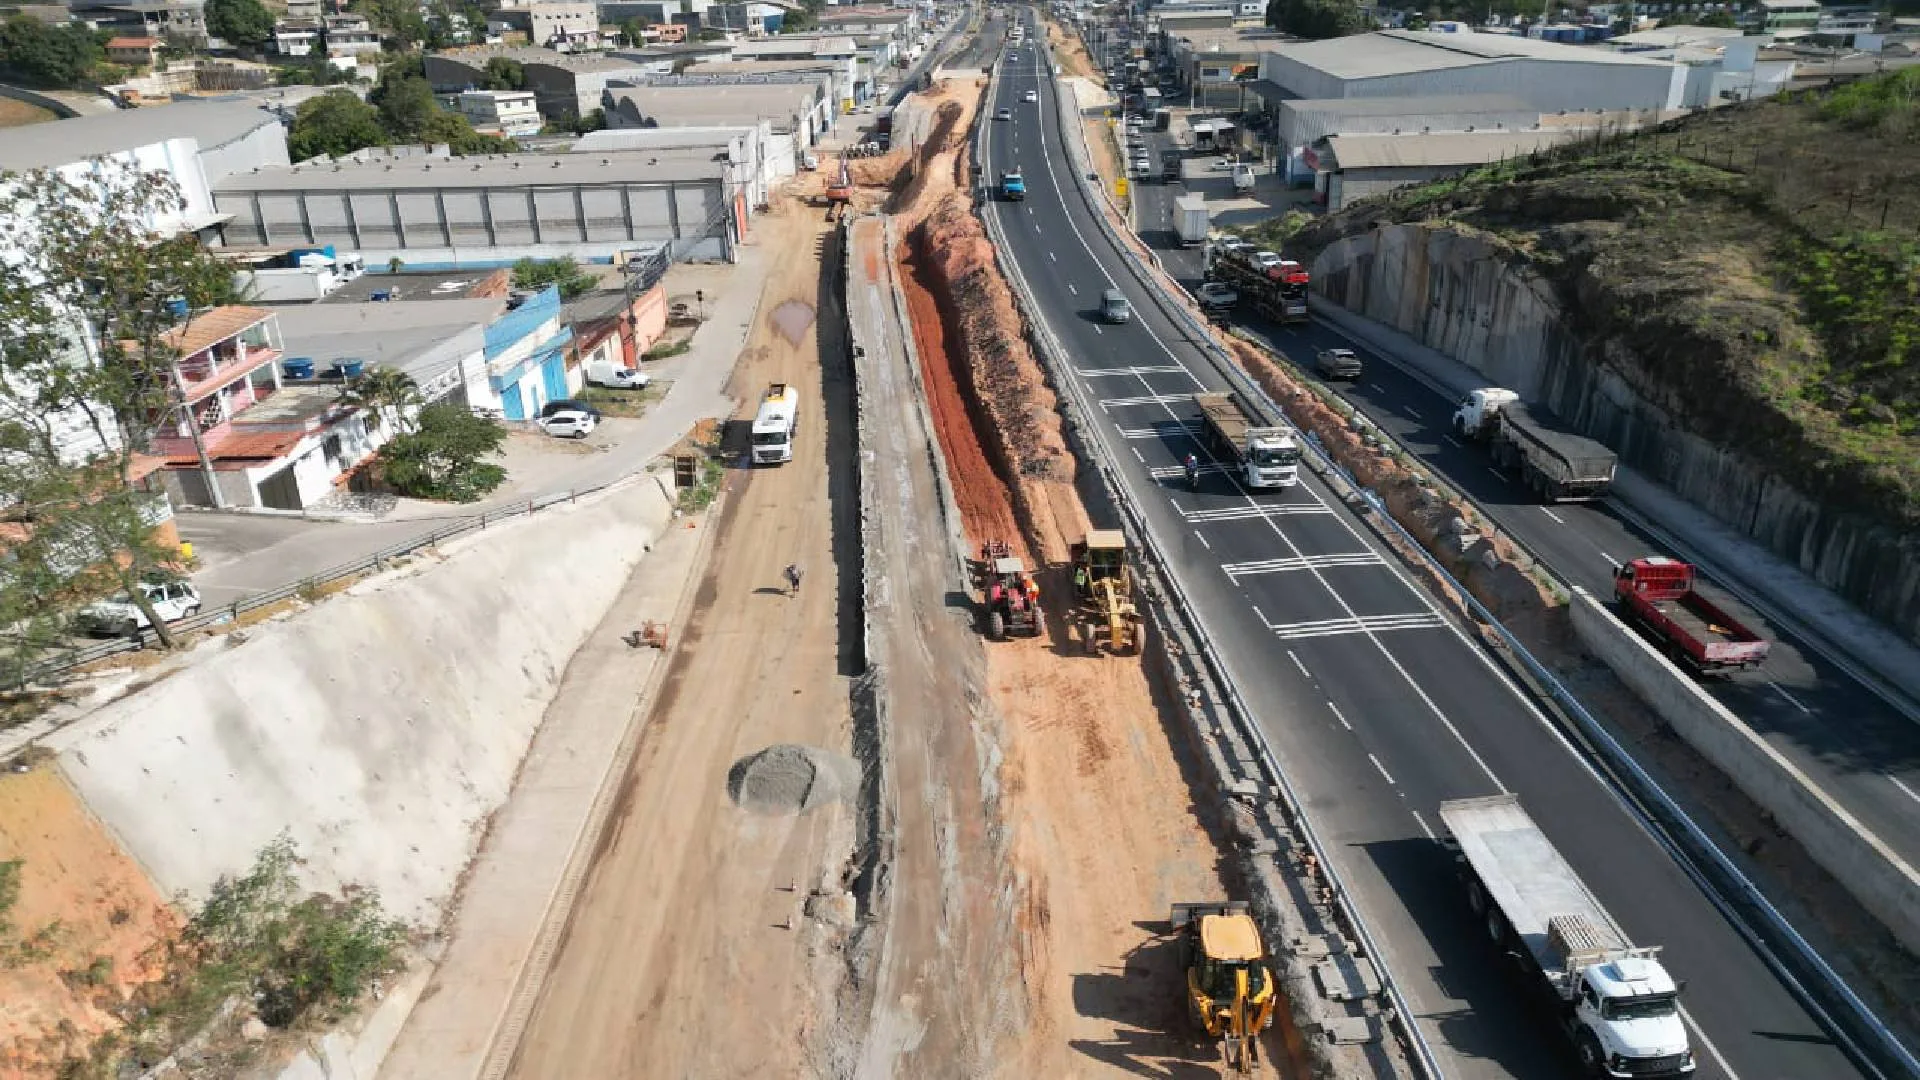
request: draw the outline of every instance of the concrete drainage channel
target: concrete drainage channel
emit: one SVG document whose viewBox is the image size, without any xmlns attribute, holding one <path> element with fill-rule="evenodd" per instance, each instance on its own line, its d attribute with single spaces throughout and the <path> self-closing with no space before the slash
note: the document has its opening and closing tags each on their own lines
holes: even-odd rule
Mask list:
<svg viewBox="0 0 1920 1080">
<path fill-rule="evenodd" d="M 1272 949 L 1298 1031 L 1323 1035 L 1307 1042 L 1317 1076 L 1441 1076 L 1440 1071 L 1389 972 L 1373 958 L 1381 954 L 1338 878 L 1307 815 L 1162 556 L 1158 540 L 1099 449 L 1065 349 L 1048 332 L 1020 269 L 1006 257 L 1007 245 L 994 214 L 981 213 L 1001 271 L 1011 286 L 1033 345 L 1048 366 L 1064 418 L 1068 447 L 1088 466 L 1093 483 L 1081 485 L 1090 510 L 1121 521 L 1139 547 L 1151 649 L 1161 677 L 1185 706 L 1186 730 L 1197 751 L 1223 819 L 1239 842 L 1233 852 L 1235 867 L 1269 942 L 1293 942 L 1291 949 Z M 985 167 L 988 125 L 976 125 L 974 159 L 976 174 Z M 1001 68 L 995 63 L 985 99 L 994 101 Z M 1061 105 L 1063 131 L 1079 128 Z M 1075 174 L 1086 176 L 1083 147 Z"/>
<path fill-rule="evenodd" d="M 1361 515 L 1382 538 L 1419 559 L 1461 600 L 1461 614 L 1495 631 L 1507 648 L 1493 651 L 1497 660 L 1528 684 L 1559 722 L 1592 749 L 1606 773 L 1657 834 L 1666 837 L 1687 870 L 1739 931 L 1755 946 L 1814 1014 L 1848 1046 L 1855 1059 L 1881 1075 L 1920 1075 L 1920 1063 L 1733 862 L 1558 681 L 1364 489 L 1360 487 L 1310 439 L 1314 452 L 1308 463 L 1338 489 L 1358 492 L 1375 512 Z M 1146 266 L 1100 206 L 1103 191 L 1087 189 L 1088 158 L 1077 116 L 1067 109 L 1064 95 L 1056 94 L 1060 123 L 1081 194 L 1128 269 L 1238 392 L 1276 418 L 1286 415 L 1215 341 L 1210 330 L 1170 293 L 1168 283 Z M 1904 896 L 1910 909 L 1913 894 L 1904 866 L 1891 869 L 1898 881 L 1877 874 L 1875 901 Z M 1438 1069 L 1415 1026 L 1402 1027 L 1427 1074 L 1438 1076 Z M 1057 373 L 1068 370 L 1056 347 L 1042 349 Z M 1010 280 L 1019 281 L 1017 270 L 1001 260 Z M 998 228 L 988 214 L 988 229 L 999 244 Z M 1896 929 L 1913 921 L 1904 915 L 1893 924 Z M 1871 910 L 1880 911 L 1886 903 L 1867 902 Z M 1022 285 L 1022 303 L 1032 304 Z M 1394 994 L 1388 977 L 1385 993 Z"/>
</svg>

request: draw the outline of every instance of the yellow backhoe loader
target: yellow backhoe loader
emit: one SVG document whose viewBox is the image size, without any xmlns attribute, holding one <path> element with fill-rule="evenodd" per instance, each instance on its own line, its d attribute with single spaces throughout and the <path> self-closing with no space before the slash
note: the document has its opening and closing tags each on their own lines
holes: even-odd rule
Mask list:
<svg viewBox="0 0 1920 1080">
<path fill-rule="evenodd" d="M 1226 1069 L 1231 1075 L 1250 1076 L 1259 1057 L 1259 1033 L 1273 1024 L 1277 994 L 1258 926 L 1249 913 L 1247 902 L 1178 903 L 1173 906 L 1171 920 L 1175 931 L 1181 933 L 1188 1011 L 1195 1024 L 1211 1038 L 1219 1040 Z"/>
</svg>

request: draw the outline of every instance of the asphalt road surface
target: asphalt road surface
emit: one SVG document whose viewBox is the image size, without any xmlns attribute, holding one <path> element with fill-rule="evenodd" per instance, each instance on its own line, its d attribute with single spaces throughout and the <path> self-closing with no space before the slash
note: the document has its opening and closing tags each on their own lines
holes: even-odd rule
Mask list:
<svg viewBox="0 0 1920 1080">
<path fill-rule="evenodd" d="M 1329 490 L 1308 474 L 1297 488 L 1253 494 L 1216 467 L 1190 492 L 1177 465 L 1191 449 L 1213 464 L 1189 430 L 1194 390 L 1227 388 L 1224 379 L 1126 271 L 1075 183 L 1038 49 L 1006 67 L 993 106 L 1012 109 L 1013 120 L 990 123 L 987 176 L 1018 165 L 1026 176 L 1026 201 L 990 203 L 1046 323 L 1076 358 L 1078 389 L 1091 403 L 1096 434 L 1136 497 L 1235 680 L 1302 796 L 1449 1076 L 1533 1078 L 1571 1073 L 1572 1053 L 1497 956 L 1470 915 L 1449 861 L 1431 835 L 1443 799 L 1514 791 L 1632 940 L 1666 946 L 1666 963 L 1690 985 L 1684 1003 L 1703 1077 L 1838 1078 L 1861 1074 L 1659 841 L 1630 813 L 1537 710 L 1399 568 Z M 1127 325 L 1103 325 L 1093 313 L 1103 288 L 1125 291 L 1137 313 Z M 1037 88 L 1037 105 L 1020 99 Z"/>
<path fill-rule="evenodd" d="M 1712 582 L 1712 566 L 1703 592 L 1774 643 L 1765 666 L 1758 670 L 1702 680 L 1702 686 L 1911 863 L 1920 866 L 1920 726 L 1787 627 L 1777 625 Z M 1519 538 L 1565 579 L 1604 599 L 1611 594 L 1614 565 L 1647 554 L 1687 555 L 1648 532 L 1610 500 L 1543 506 L 1515 479 L 1494 469 L 1484 449 L 1450 435 L 1450 419 L 1457 402 L 1386 357 L 1324 323 L 1282 326 L 1241 311 L 1235 320 L 1298 361 L 1309 361 L 1316 350 L 1339 345 L 1356 349 L 1367 363 L 1362 379 L 1330 385 L 1430 466 L 1481 503 L 1506 531 Z M 1172 201 L 1185 190 L 1181 184 L 1134 184 L 1137 232 L 1160 256 L 1167 270 L 1191 290 L 1204 278 L 1200 249 L 1179 249 L 1173 229 Z M 1150 143 L 1154 160 L 1171 142 L 1162 132 Z"/>
</svg>

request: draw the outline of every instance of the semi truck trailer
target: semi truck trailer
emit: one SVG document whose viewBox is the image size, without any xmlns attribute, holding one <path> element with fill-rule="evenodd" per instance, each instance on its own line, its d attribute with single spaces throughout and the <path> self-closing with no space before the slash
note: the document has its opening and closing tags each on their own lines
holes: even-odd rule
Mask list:
<svg viewBox="0 0 1920 1080">
<path fill-rule="evenodd" d="M 1198 246 L 1206 241 L 1210 227 L 1210 217 L 1203 194 L 1195 192 L 1180 196 L 1174 200 L 1174 212 L 1177 236 L 1182 247 Z"/>
<path fill-rule="evenodd" d="M 1497 467 L 1518 473 L 1530 490 L 1547 502 L 1601 497 L 1610 490 L 1617 463 L 1616 455 L 1606 446 L 1563 425 L 1544 414 L 1529 412 L 1512 390 L 1491 387 L 1474 390 L 1455 410 L 1452 427 L 1464 437 L 1487 442 Z"/>
<path fill-rule="evenodd" d="M 1194 399 L 1201 412 L 1201 426 L 1207 444 L 1214 454 L 1238 467 L 1240 478 L 1250 488 L 1286 487 L 1297 484 L 1301 451 L 1290 430 L 1284 427 L 1258 425 L 1255 413 L 1246 408 L 1236 392 L 1195 394 Z"/>
<path fill-rule="evenodd" d="M 1769 653 L 1770 643 L 1695 589 L 1695 568 L 1687 563 L 1660 555 L 1635 559 L 1614 569 L 1614 583 L 1617 606 L 1624 620 L 1638 625 L 1659 640 L 1669 656 L 1698 675 L 1761 666 Z"/>
<path fill-rule="evenodd" d="M 1444 842 L 1455 854 L 1471 907 L 1497 950 L 1511 957 L 1531 984 L 1547 997 L 1589 1075 L 1625 1079 L 1685 1077 L 1695 1071 L 1694 1057 L 1679 1010 L 1680 987 L 1657 958 L 1658 947 L 1637 947 L 1629 943 L 1584 884 L 1512 794 L 1444 801 L 1438 810 L 1447 832 Z"/>
</svg>

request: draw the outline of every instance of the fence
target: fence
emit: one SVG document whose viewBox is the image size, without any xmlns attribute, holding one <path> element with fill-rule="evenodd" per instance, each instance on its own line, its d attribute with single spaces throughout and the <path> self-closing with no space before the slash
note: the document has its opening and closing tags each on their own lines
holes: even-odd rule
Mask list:
<svg viewBox="0 0 1920 1080">
<path fill-rule="evenodd" d="M 242 614 L 313 593 L 321 587 L 372 571 L 385 569 L 387 564 L 467 533 L 483 530 L 493 524 L 530 515 L 543 509 L 617 486 L 629 478 L 623 478 L 600 485 L 544 495 L 442 525 L 432 531 L 288 584 L 167 624 L 170 634 L 188 633 L 237 621 Z M 159 637 L 150 627 L 133 634 L 65 651 L 27 667 L 16 679 L 13 689 L 39 682 L 105 658 L 146 648 Z"/>
</svg>

